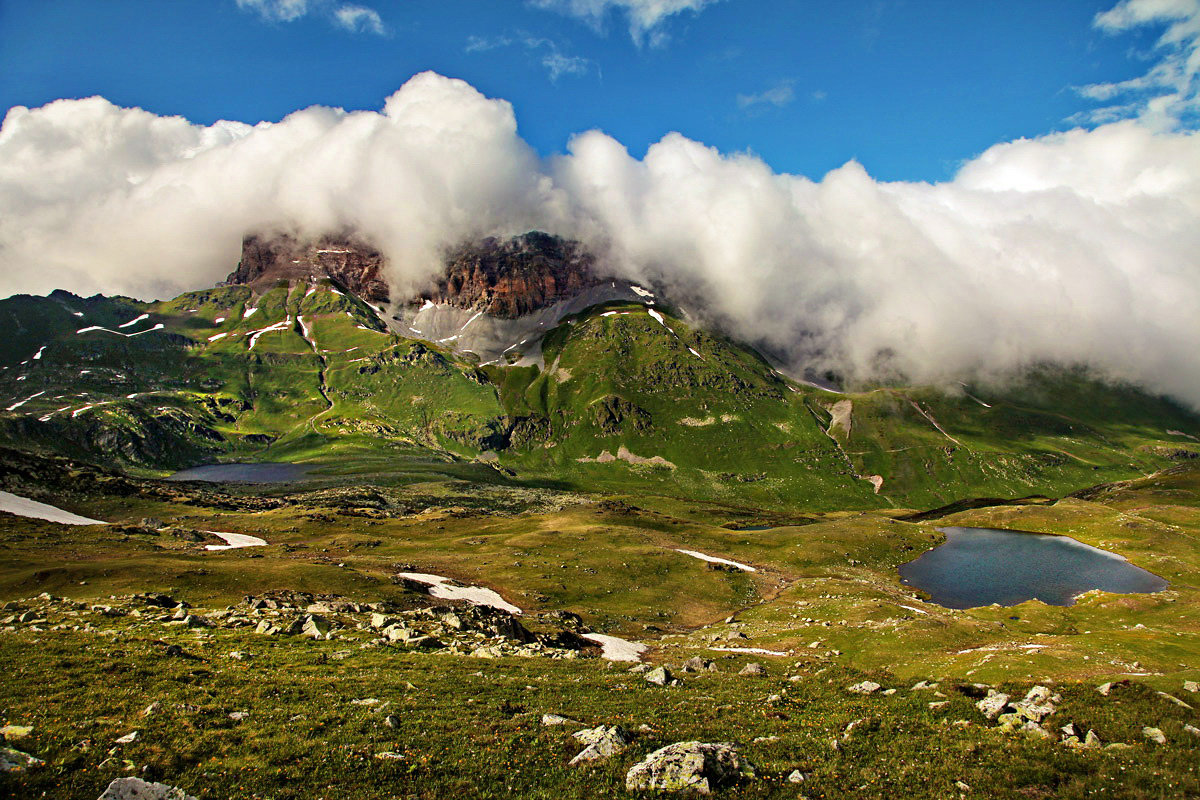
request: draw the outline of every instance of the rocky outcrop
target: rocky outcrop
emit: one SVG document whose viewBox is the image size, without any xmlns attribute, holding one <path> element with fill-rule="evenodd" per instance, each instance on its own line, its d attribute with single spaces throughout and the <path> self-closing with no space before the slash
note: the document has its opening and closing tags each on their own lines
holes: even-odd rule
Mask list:
<svg viewBox="0 0 1200 800">
<path fill-rule="evenodd" d="M 755 769 L 738 751 L 736 745 L 729 743 L 705 743 L 693 741 L 676 743 L 655 751 L 629 770 L 626 777 L 626 790 L 633 791 L 688 792 L 707 795 L 718 789 L 734 784 L 745 778 L 755 777 Z"/>
<path fill-rule="evenodd" d="M 504 240 L 491 238 L 453 250 L 447 256 L 446 274 L 435 287 L 418 298 L 418 302 L 428 301 L 483 311 L 492 316 L 510 319 L 520 317 L 576 295 L 599 282 L 593 272 L 594 260 L 580 243 L 535 231 Z"/>
<path fill-rule="evenodd" d="M 237 268 L 226 280 L 227 284 L 246 285 L 260 291 L 270 288 L 280 281 L 314 281 L 329 277 L 366 301 L 388 304 L 390 297 L 389 288 L 384 275 L 385 260 L 381 253 L 347 236 L 327 236 L 304 242 L 286 233 L 272 236 L 249 235 L 243 241 L 242 256 Z"/>
</svg>

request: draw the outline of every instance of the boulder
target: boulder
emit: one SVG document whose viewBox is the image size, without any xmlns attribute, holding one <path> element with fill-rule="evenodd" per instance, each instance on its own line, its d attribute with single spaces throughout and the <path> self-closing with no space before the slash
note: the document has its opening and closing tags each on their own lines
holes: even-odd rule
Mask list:
<svg viewBox="0 0 1200 800">
<path fill-rule="evenodd" d="M 126 777 L 113 780 L 97 800 L 196 800 L 196 798 L 187 794 L 182 790 L 176 787 L 160 783 L 150 783 L 134 777 Z"/>
<path fill-rule="evenodd" d="M 761 676 L 766 675 L 766 671 L 762 664 L 756 662 L 752 662 L 747 664 L 739 671 L 738 675 L 749 676 Z"/>
<path fill-rule="evenodd" d="M 301 618 L 301 634 L 316 639 L 321 639 L 326 638 L 331 629 L 331 623 L 325 618 L 316 614 L 311 614 Z"/>
<path fill-rule="evenodd" d="M 755 775 L 753 766 L 741 756 L 733 743 L 708 743 L 690 741 L 672 744 L 655 751 L 630 769 L 626 776 L 626 790 L 631 791 L 652 790 L 668 792 L 693 792 L 706 795 Z"/>
<path fill-rule="evenodd" d="M 871 694 L 882 688 L 881 685 L 872 681 L 866 680 L 854 685 L 847 687 L 848 691 L 859 694 Z"/>
<path fill-rule="evenodd" d="M 1166 738 L 1162 730 L 1154 727 L 1144 727 L 1142 730 L 1142 734 L 1145 739 L 1160 745 L 1166 745 Z"/>
<path fill-rule="evenodd" d="M 574 725 L 583 724 L 578 721 L 562 715 L 552 713 L 542 714 L 541 721 L 541 725 L 546 726 Z"/>
<path fill-rule="evenodd" d="M 672 675 L 666 667 L 660 666 L 651 670 L 645 674 L 645 680 L 652 684 L 660 686 L 668 686 L 672 681 Z"/>
<path fill-rule="evenodd" d="M 575 765 L 586 762 L 606 759 L 622 751 L 631 741 L 628 731 L 620 726 L 602 726 L 591 729 L 587 729 L 574 733 L 573 737 L 586 745 L 585 749 L 578 754 L 570 761 L 570 765 Z"/>
<path fill-rule="evenodd" d="M 976 703 L 976 707 L 989 719 L 995 719 L 1009 703 L 1009 695 L 999 692 L 993 689 L 989 689 L 986 697 Z"/>
<path fill-rule="evenodd" d="M 1047 687 L 1038 685 L 1032 688 L 1022 700 L 1013 703 L 1017 713 L 1026 720 L 1040 723 L 1045 718 L 1055 713 L 1056 707 L 1050 691 Z"/>
<path fill-rule="evenodd" d="M 681 666 L 681 671 L 686 672 L 691 672 L 714 671 L 715 666 L 714 662 L 704 659 L 699 656 L 695 656 L 685 661 Z"/>
<path fill-rule="evenodd" d="M 0 772 L 17 772 L 43 766 L 46 762 L 31 755 L 15 749 L 0 746 Z"/>
</svg>

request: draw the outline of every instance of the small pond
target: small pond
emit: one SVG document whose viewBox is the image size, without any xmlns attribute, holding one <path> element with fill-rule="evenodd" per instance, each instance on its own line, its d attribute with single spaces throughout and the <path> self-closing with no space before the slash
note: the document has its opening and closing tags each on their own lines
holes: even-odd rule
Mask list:
<svg viewBox="0 0 1200 800">
<path fill-rule="evenodd" d="M 320 466 L 312 464 L 269 463 L 231 463 L 200 466 L 186 469 L 169 476 L 167 480 L 180 481 L 234 482 L 241 483 L 283 483 L 301 481 L 308 477 L 308 473 Z"/>
<path fill-rule="evenodd" d="M 1121 556 L 1086 545 L 1068 537 L 996 529 L 948 527 L 939 529 L 948 537 L 944 544 L 899 567 L 902 582 L 929 593 L 932 602 L 949 608 L 962 609 L 991 605 L 1012 606 L 1035 598 L 1051 605 L 1070 606 L 1078 595 L 1096 589 L 1114 593 L 1150 593 L 1167 588 L 1167 581 L 1128 562 Z"/>
</svg>

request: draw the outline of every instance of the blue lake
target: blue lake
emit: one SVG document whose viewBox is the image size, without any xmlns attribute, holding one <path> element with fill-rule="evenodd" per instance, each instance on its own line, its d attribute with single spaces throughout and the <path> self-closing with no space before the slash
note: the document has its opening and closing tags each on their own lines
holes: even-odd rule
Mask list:
<svg viewBox="0 0 1200 800">
<path fill-rule="evenodd" d="M 948 538 L 944 544 L 899 567 L 902 582 L 928 593 L 932 602 L 949 608 L 962 609 L 991 605 L 1012 606 L 1035 598 L 1050 605 L 1070 606 L 1081 593 L 1097 589 L 1114 593 L 1148 593 L 1161 591 L 1167 587 L 1167 581 L 1128 562 L 1121 556 L 1086 545 L 1068 537 L 995 529 L 949 527 L 940 529 Z"/>
<path fill-rule="evenodd" d="M 304 480 L 310 472 L 320 466 L 313 464 L 266 463 L 231 463 L 201 466 L 186 469 L 169 476 L 167 480 L 180 481 L 231 482 L 246 483 L 284 483 Z"/>
</svg>

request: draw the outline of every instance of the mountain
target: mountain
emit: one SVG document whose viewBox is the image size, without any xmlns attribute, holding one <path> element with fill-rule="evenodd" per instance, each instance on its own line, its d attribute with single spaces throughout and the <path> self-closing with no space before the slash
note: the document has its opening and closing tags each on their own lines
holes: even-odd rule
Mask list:
<svg viewBox="0 0 1200 800">
<path fill-rule="evenodd" d="M 240 263 L 226 284 L 157 303 L 56 292 L 48 297 L 16 296 L 0 302 L 0 320 L 12 333 L 0 347 L 0 444 L 153 475 L 214 460 L 314 461 L 367 464 L 386 471 L 413 464 L 458 465 L 497 480 L 547 482 L 579 489 L 686 496 L 759 509 L 934 507 L 969 498 L 1063 494 L 1098 483 L 1135 477 L 1197 455 L 1200 420 L 1194 412 L 1131 387 L 1106 384 L 1078 370 L 1045 368 L 1002 389 L 886 386 L 843 394 L 792 379 L 778 371 L 751 347 L 696 324 L 647 288 L 599 276 L 595 261 L 576 243 L 534 232 L 514 239 L 467 244 L 448 253 L 445 276 L 431 291 L 411 299 L 390 296 L 383 257 L 347 236 L 302 243 L 287 237 L 248 237 Z"/>
<path fill-rule="evenodd" d="M 230 285 L 247 285 L 260 293 L 280 281 L 312 282 L 324 278 L 330 278 L 369 302 L 386 305 L 391 297 L 384 273 L 384 258 L 382 254 L 349 236 L 329 237 L 303 242 L 287 233 L 273 236 L 250 235 L 244 239 L 242 257 L 237 267 L 224 282 Z"/>
</svg>

